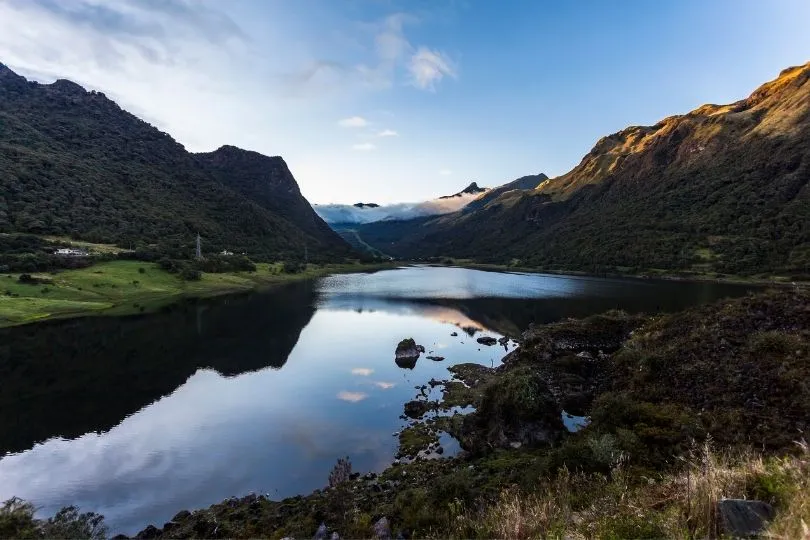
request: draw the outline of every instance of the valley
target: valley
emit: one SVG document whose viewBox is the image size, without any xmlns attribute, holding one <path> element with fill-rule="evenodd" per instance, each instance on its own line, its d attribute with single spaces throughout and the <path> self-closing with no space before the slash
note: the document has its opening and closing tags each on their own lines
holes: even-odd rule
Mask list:
<svg viewBox="0 0 810 540">
<path fill-rule="evenodd" d="M 0 2 L 0 66 L 0 539 L 339 538 L 563 538 L 573 540 L 643 538 L 810 538 L 810 63 L 794 65 L 756 87 L 807 49 L 800 2 L 758 9 L 729 2 L 638 6 L 455 3 L 327 2 L 148 2 L 77 0 L 73 2 Z M 610 47 L 618 35 L 632 55 Z"/>
</svg>

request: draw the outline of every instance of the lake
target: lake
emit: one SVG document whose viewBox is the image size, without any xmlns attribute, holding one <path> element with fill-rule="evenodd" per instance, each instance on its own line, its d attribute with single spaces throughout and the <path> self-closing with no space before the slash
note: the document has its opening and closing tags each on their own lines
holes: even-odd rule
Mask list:
<svg viewBox="0 0 810 540">
<path fill-rule="evenodd" d="M 34 502 L 46 516 L 67 504 L 105 514 L 111 533 L 134 534 L 152 522 L 160 526 L 180 510 L 204 507 L 227 498 L 254 492 L 281 498 L 324 487 L 337 457 L 350 456 L 355 471 L 382 471 L 395 457 L 403 407 L 430 378 L 447 379 L 447 366 L 465 361 L 497 366 L 506 348 L 479 345 L 476 336 L 517 336 L 530 324 L 584 316 L 616 308 L 634 312 L 672 311 L 721 298 L 745 294 L 751 288 L 727 284 L 557 276 L 432 267 L 411 267 L 370 273 L 336 275 L 253 294 L 185 302 L 149 316 L 83 318 L 0 330 L 0 502 L 15 495 Z M 394 363 L 396 343 L 409 336 L 446 361 L 420 359 L 412 369 Z"/>
</svg>

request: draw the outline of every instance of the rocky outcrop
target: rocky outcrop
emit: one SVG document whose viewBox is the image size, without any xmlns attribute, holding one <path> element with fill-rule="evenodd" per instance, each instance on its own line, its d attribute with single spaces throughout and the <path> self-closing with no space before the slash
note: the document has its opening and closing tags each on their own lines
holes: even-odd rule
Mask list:
<svg viewBox="0 0 810 540">
<path fill-rule="evenodd" d="M 775 513 L 773 507 L 765 502 L 753 500 L 727 499 L 718 502 L 717 507 L 720 527 L 725 536 L 733 538 L 745 538 L 758 537 L 765 529 L 769 521 L 773 520 Z"/>
</svg>

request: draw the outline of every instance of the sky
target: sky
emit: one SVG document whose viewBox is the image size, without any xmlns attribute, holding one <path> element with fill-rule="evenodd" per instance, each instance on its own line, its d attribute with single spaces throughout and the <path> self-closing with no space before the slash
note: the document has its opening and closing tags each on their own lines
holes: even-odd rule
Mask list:
<svg viewBox="0 0 810 540">
<path fill-rule="evenodd" d="M 314 203 L 396 202 L 421 201 L 457 192 L 472 181 L 493 187 L 528 174 L 560 175 L 574 167 L 599 138 L 630 125 L 653 124 L 663 117 L 688 111 L 704 104 L 739 100 L 786 67 L 810 61 L 810 0 L 625 0 L 535 0 L 502 2 L 475 0 L 0 0 L 0 61 L 29 78 L 47 83 L 63 77 L 104 93 L 126 109 L 170 134 L 190 151 L 210 151 L 226 144 L 284 157 L 308 199 Z"/>
</svg>

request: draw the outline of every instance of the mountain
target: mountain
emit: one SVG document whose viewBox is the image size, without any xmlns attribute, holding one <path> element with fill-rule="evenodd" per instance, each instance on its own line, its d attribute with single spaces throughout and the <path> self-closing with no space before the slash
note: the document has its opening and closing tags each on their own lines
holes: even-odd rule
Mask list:
<svg viewBox="0 0 810 540">
<path fill-rule="evenodd" d="M 348 226 L 387 220 L 401 220 L 427 216 L 446 214 L 457 211 L 475 199 L 482 193 L 486 193 L 489 189 L 479 187 L 475 181 L 461 191 L 453 195 L 438 197 L 434 199 L 418 202 L 395 203 L 384 205 L 373 203 L 356 203 L 352 205 L 338 204 L 314 205 L 315 212 L 333 228 L 342 231 Z"/>
<path fill-rule="evenodd" d="M 466 195 L 476 195 L 487 192 L 487 188 L 482 188 L 478 186 L 476 182 L 473 182 L 461 191 L 455 194 L 446 196 L 440 196 L 439 199 L 443 199 L 460 198 Z"/>
<path fill-rule="evenodd" d="M 364 241 L 395 256 L 420 257 L 449 255 L 486 262 L 513 263 L 535 267 L 594 271 L 658 269 L 741 274 L 768 273 L 810 278 L 810 63 L 784 70 L 776 79 L 763 85 L 745 99 L 726 105 L 705 105 L 685 115 L 669 117 L 652 126 L 633 126 L 599 140 L 591 151 L 569 173 L 543 181 L 531 191 L 507 191 L 468 211 L 401 224 L 365 225 L 357 230 Z"/>
<path fill-rule="evenodd" d="M 191 154 L 168 135 L 120 108 L 102 93 L 87 90 L 65 79 L 49 84 L 31 83 L 0 63 L 0 232 L 21 232 L 70 236 L 88 241 L 155 246 L 161 251 L 186 256 L 193 252 L 195 234 L 200 233 L 205 251 L 244 251 L 257 260 L 300 257 L 306 244 L 311 260 L 332 260 L 352 254 L 351 249 L 313 212 L 283 160 L 226 146 L 208 154 Z"/>
<path fill-rule="evenodd" d="M 537 175 L 531 175 L 522 177 L 503 185 L 497 187 L 490 190 L 465 206 L 463 210 L 466 212 L 482 208 L 494 200 L 508 192 L 517 191 L 529 190 L 537 188 L 540 183 L 548 179 L 545 174 L 541 173 Z"/>
</svg>

